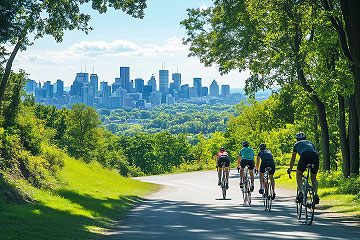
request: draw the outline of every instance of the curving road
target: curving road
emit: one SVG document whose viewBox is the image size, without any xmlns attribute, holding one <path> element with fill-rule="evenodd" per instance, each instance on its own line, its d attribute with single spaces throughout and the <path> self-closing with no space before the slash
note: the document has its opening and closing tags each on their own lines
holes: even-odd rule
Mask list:
<svg viewBox="0 0 360 240">
<path fill-rule="evenodd" d="M 161 184 L 165 187 L 158 192 L 149 196 L 129 213 L 128 217 L 121 222 L 117 230 L 106 234 L 106 239 L 238 239 L 257 239 L 261 238 L 268 239 L 328 239 L 334 240 L 347 239 L 360 239 L 360 226 L 346 219 L 341 219 L 319 211 L 315 212 L 315 219 L 312 226 L 305 225 L 296 219 L 296 207 L 294 201 L 294 193 L 290 191 L 277 190 L 277 197 L 273 203 L 272 212 L 264 212 L 261 196 L 257 193 L 258 180 L 254 180 L 256 186 L 253 196 L 252 206 L 243 205 L 242 198 L 238 184 L 239 178 L 237 171 L 231 170 L 229 188 L 226 201 L 222 199 L 221 190 L 217 185 L 217 176 L 215 171 L 186 173 L 182 174 L 154 176 L 137 178 L 142 181 Z"/>
</svg>

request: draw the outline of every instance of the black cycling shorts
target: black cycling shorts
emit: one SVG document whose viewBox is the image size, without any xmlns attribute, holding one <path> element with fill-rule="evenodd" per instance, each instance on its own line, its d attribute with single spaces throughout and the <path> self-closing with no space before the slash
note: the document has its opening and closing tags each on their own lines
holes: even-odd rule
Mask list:
<svg viewBox="0 0 360 240">
<path fill-rule="evenodd" d="M 260 173 L 265 173 L 265 168 L 270 167 L 271 167 L 271 170 L 269 172 L 270 175 L 273 175 L 275 171 L 275 164 L 273 160 L 268 160 L 266 161 L 262 161 L 260 167 Z"/>
<path fill-rule="evenodd" d="M 220 156 L 220 158 L 218 160 L 218 167 L 221 168 L 222 166 L 222 162 L 225 162 L 225 167 L 229 167 L 230 161 L 229 157 L 227 156 Z"/>
<path fill-rule="evenodd" d="M 251 160 L 241 159 L 240 164 L 241 168 L 245 168 L 247 164 L 248 166 L 249 164 L 249 168 L 247 169 L 252 170 L 254 169 L 254 160 Z"/>
<path fill-rule="evenodd" d="M 306 170 L 306 166 L 309 164 L 313 164 L 314 166 L 315 167 L 311 169 L 311 173 L 315 175 L 318 171 L 319 165 L 319 157 L 317 153 L 316 152 L 306 151 L 301 154 L 300 157 L 297 168 L 300 172 L 304 172 Z"/>
</svg>

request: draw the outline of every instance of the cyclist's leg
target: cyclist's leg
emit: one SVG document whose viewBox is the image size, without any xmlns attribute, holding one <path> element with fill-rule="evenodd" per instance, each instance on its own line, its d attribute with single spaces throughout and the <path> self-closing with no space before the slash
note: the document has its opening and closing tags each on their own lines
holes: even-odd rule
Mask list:
<svg viewBox="0 0 360 240">
<path fill-rule="evenodd" d="M 254 185 L 254 175 L 253 170 L 251 170 L 249 169 L 250 176 L 251 180 L 251 184 Z"/>
<path fill-rule="evenodd" d="M 225 167 L 226 175 L 226 181 L 228 181 L 229 177 L 229 167 Z"/>
<path fill-rule="evenodd" d="M 269 176 L 272 186 L 272 188 L 274 196 L 272 197 L 275 197 L 275 181 L 273 175 L 274 174 L 269 174 Z"/>
<path fill-rule="evenodd" d="M 263 181 L 264 175 L 265 174 L 260 172 L 259 178 L 260 184 L 260 189 L 263 189 L 264 185 Z"/>
<path fill-rule="evenodd" d="M 303 187 L 302 180 L 303 172 L 299 170 L 297 170 L 296 173 L 297 186 L 300 194 L 301 191 L 302 193 L 302 185 Z"/>
<path fill-rule="evenodd" d="M 317 174 L 311 174 L 311 178 L 314 191 L 315 194 L 317 194 L 318 187 Z"/>
<path fill-rule="evenodd" d="M 244 168 L 242 167 L 240 167 L 240 182 L 241 186 L 243 182 Z"/>
<path fill-rule="evenodd" d="M 226 158 L 225 163 L 226 178 L 227 183 L 228 182 L 229 176 L 229 171 L 230 159 L 228 158 Z"/>
<path fill-rule="evenodd" d="M 250 161 L 249 159 L 248 163 L 249 167 L 249 171 L 251 180 L 251 191 L 255 190 L 254 189 L 254 172 L 253 174 L 254 166 L 254 161 Z"/>
<path fill-rule="evenodd" d="M 218 169 L 218 185 L 222 184 L 221 183 L 222 169 L 220 166 Z"/>
</svg>

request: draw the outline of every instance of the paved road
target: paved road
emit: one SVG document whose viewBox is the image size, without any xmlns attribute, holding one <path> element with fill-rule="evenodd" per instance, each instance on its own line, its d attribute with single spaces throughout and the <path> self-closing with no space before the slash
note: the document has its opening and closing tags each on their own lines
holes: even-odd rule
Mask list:
<svg viewBox="0 0 360 240">
<path fill-rule="evenodd" d="M 161 191 L 147 197 L 144 201 L 131 211 L 126 219 L 120 223 L 118 230 L 107 234 L 106 239 L 212 239 L 249 239 L 256 239 L 260 238 L 269 239 L 330 239 L 334 240 L 347 239 L 360 239 L 360 227 L 350 223 L 345 219 L 340 219 L 324 213 L 316 212 L 314 224 L 309 226 L 299 222 L 296 218 L 296 207 L 294 203 L 294 197 L 292 191 L 277 191 L 277 197 L 273 204 L 272 212 L 264 212 L 263 204 L 256 187 L 253 196 L 253 206 L 244 206 L 238 185 L 239 179 L 238 171 L 232 170 L 230 176 L 230 186 L 226 200 L 222 200 L 221 190 L 217 185 L 216 171 L 144 177 L 138 179 L 142 181 L 166 185 Z M 258 180 L 255 180 L 255 185 L 258 185 Z"/>
</svg>

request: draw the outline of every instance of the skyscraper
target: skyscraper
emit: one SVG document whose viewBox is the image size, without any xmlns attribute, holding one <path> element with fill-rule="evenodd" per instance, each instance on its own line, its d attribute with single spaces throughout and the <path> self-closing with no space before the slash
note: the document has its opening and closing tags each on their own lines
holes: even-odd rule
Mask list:
<svg viewBox="0 0 360 240">
<path fill-rule="evenodd" d="M 60 79 L 58 79 L 56 83 L 56 97 L 58 98 L 62 98 L 64 94 L 64 82 Z"/>
<path fill-rule="evenodd" d="M 152 88 L 152 92 L 156 92 L 157 88 L 155 76 L 153 74 L 148 82 L 148 86 L 151 86 Z"/>
<path fill-rule="evenodd" d="M 230 95 L 230 85 L 221 85 L 221 93 L 222 97 L 226 97 L 226 96 Z"/>
<path fill-rule="evenodd" d="M 76 73 L 75 81 L 77 81 L 83 83 L 88 83 L 89 81 L 89 75 L 88 73 L 84 73 L 80 72 L 82 73 Z"/>
<path fill-rule="evenodd" d="M 92 95 L 95 96 L 95 95 L 98 91 L 98 78 L 97 74 L 91 74 L 90 77 L 90 84 L 92 88 Z"/>
<path fill-rule="evenodd" d="M 195 89 L 195 93 L 196 91 L 197 96 L 201 97 L 201 91 L 202 83 L 202 79 L 200 78 L 193 78 L 193 86 Z"/>
<path fill-rule="evenodd" d="M 169 86 L 169 71 L 167 70 L 159 70 L 159 89 L 162 94 L 166 95 L 168 94 Z"/>
<path fill-rule="evenodd" d="M 210 86 L 210 96 L 217 97 L 219 96 L 219 86 L 216 81 L 215 79 L 214 79 Z"/>
<path fill-rule="evenodd" d="M 172 79 L 174 82 L 174 87 L 177 92 L 180 92 L 181 84 L 181 73 L 173 73 L 172 75 Z"/>
<path fill-rule="evenodd" d="M 144 87 L 144 80 L 141 78 L 136 78 L 135 81 L 135 91 L 139 93 L 143 93 Z"/>
<path fill-rule="evenodd" d="M 120 75 L 121 87 L 127 90 L 128 92 L 129 90 L 130 74 L 130 68 L 128 67 L 120 67 Z"/>
</svg>

